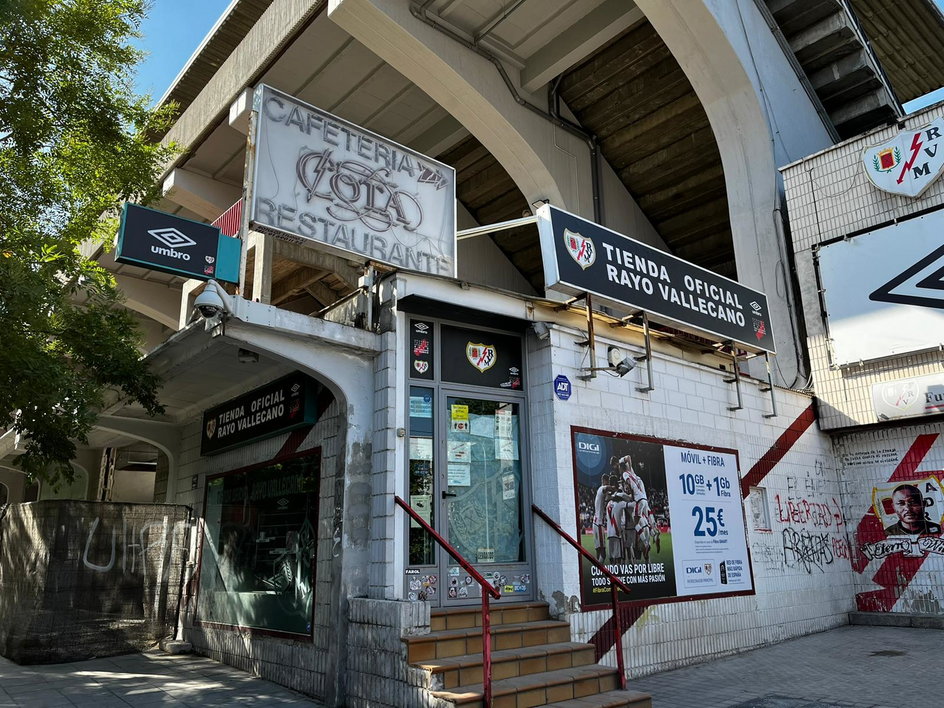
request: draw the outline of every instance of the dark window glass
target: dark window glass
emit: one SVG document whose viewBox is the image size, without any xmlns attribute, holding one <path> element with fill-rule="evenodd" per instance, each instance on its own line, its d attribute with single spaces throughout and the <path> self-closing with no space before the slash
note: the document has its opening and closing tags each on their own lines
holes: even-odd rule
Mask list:
<svg viewBox="0 0 944 708">
<path fill-rule="evenodd" d="M 430 388 L 410 386 L 409 418 L 409 503 L 430 525 L 435 527 L 435 521 L 433 505 L 434 484 L 433 423 L 433 390 Z M 434 540 L 419 524 L 411 519 L 409 531 L 409 565 L 428 565 L 434 563 Z"/>
<path fill-rule="evenodd" d="M 252 470 L 228 474 L 208 481 L 197 618 L 201 621 L 298 634 L 311 634 L 311 628 L 320 464 L 320 453 Z"/>
</svg>

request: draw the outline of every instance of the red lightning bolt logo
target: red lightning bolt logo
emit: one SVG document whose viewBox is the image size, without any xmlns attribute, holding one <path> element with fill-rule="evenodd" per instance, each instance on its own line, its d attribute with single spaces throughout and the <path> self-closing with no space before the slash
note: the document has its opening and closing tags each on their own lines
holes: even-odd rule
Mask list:
<svg viewBox="0 0 944 708">
<path fill-rule="evenodd" d="M 919 151 L 922 145 L 920 138 L 922 133 L 918 132 L 913 137 L 911 148 L 911 157 L 904 165 L 900 174 L 897 180 L 898 185 L 902 183 L 906 174 L 912 167 L 917 157 Z"/>
</svg>

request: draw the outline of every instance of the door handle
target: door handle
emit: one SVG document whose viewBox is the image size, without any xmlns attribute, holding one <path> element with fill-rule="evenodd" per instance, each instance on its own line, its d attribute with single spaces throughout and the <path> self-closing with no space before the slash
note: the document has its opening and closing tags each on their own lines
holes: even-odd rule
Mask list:
<svg viewBox="0 0 944 708">
<path fill-rule="evenodd" d="M 442 491 L 441 494 L 443 499 L 447 498 L 448 497 L 458 497 L 457 493 L 454 493 L 446 491 Z"/>
</svg>

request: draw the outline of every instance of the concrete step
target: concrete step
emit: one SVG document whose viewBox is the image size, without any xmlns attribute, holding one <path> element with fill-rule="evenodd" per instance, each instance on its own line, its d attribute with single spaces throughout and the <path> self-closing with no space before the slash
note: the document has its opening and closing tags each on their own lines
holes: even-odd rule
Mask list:
<svg viewBox="0 0 944 708">
<path fill-rule="evenodd" d="M 518 603 L 506 605 L 490 605 L 490 622 L 493 627 L 502 624 L 515 624 L 525 622 L 550 619 L 548 603 Z M 471 606 L 431 610 L 431 631 L 477 627 L 481 627 L 481 608 L 477 606 Z"/>
<path fill-rule="evenodd" d="M 492 681 L 492 708 L 529 708 L 533 706 L 542 706 L 612 691 L 616 690 L 618 682 L 616 669 L 597 665 L 588 665 Z M 481 682 L 448 690 L 432 691 L 434 696 L 463 708 L 478 708 L 483 706 L 483 690 Z"/>
<path fill-rule="evenodd" d="M 430 660 L 474 654 L 480 654 L 482 650 L 482 636 L 480 627 L 433 631 L 428 634 L 411 637 L 405 637 L 401 640 L 407 645 L 407 662 L 413 664 Z M 542 620 L 530 622 L 498 625 L 491 628 L 491 645 L 493 651 L 564 642 L 570 642 L 570 623 L 550 620 Z"/>
<path fill-rule="evenodd" d="M 547 704 L 549 708 L 652 708 L 651 696 L 645 693 L 629 690 L 624 691 L 614 690 L 555 703 Z"/>
<path fill-rule="evenodd" d="M 496 680 L 593 664 L 595 657 L 593 645 L 571 642 L 562 642 L 551 644 L 492 652 L 492 678 Z M 438 689 L 453 689 L 459 686 L 481 682 L 483 661 L 481 653 L 418 662 L 413 665 L 430 672 L 430 685 Z"/>
</svg>

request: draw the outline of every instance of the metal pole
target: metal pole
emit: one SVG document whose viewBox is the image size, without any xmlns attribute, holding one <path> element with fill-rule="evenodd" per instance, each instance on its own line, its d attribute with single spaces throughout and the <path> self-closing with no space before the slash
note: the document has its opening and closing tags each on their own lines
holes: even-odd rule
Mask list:
<svg viewBox="0 0 944 708">
<path fill-rule="evenodd" d="M 617 666 L 619 673 L 619 686 L 621 690 L 626 690 L 626 683 L 623 652 L 622 641 L 622 627 L 619 612 L 618 590 L 615 584 L 611 584 L 611 588 L 614 620 L 614 630 L 616 634 L 615 643 Z"/>
<path fill-rule="evenodd" d="M 733 377 L 724 379 L 724 383 L 735 383 L 736 388 L 737 402 L 737 406 L 729 406 L 727 410 L 741 410 L 743 406 L 740 381 L 740 376 L 739 367 L 736 350 L 733 349 L 733 342 L 732 344 Z"/>
<path fill-rule="evenodd" d="M 537 217 L 532 215 L 527 217 L 481 226 L 471 228 L 457 231 L 457 240 L 463 240 L 477 236 L 532 224 L 536 223 Z"/>
<path fill-rule="evenodd" d="M 252 198 L 253 174 L 255 167 L 256 153 L 256 146 L 254 140 L 256 123 L 259 118 L 254 104 L 250 111 L 247 138 L 247 147 L 244 168 L 243 202 L 241 209 L 239 235 L 241 242 L 241 247 L 239 273 L 238 294 L 242 297 L 246 297 L 245 288 L 247 259 L 248 253 L 249 219 L 249 211 Z M 255 96 L 252 103 L 255 104 Z"/>
<path fill-rule="evenodd" d="M 590 359 L 589 375 L 587 379 L 594 379 L 596 376 L 595 365 L 595 339 L 593 318 L 592 309 L 592 300 L 590 294 L 586 293 L 585 300 L 587 317 L 588 337 L 588 344 Z"/>
<path fill-rule="evenodd" d="M 490 614 L 488 593 L 482 587 L 482 631 L 483 653 L 483 701 L 485 708 L 491 708 L 492 702 L 492 683 L 490 633 Z"/>
<path fill-rule="evenodd" d="M 645 353 L 644 357 L 637 357 L 637 360 L 645 359 L 647 364 L 648 384 L 644 387 L 636 387 L 639 392 L 649 392 L 654 390 L 653 381 L 652 356 L 649 321 L 647 312 L 643 311 L 642 315 L 645 345 Z"/>
<path fill-rule="evenodd" d="M 770 396 L 772 411 L 770 414 L 765 414 L 764 417 L 769 418 L 778 417 L 777 409 L 774 391 L 774 386 L 772 378 L 772 373 L 770 363 L 770 357 L 769 352 L 764 352 L 767 373 L 768 385 L 766 390 L 770 392 Z"/>
</svg>

